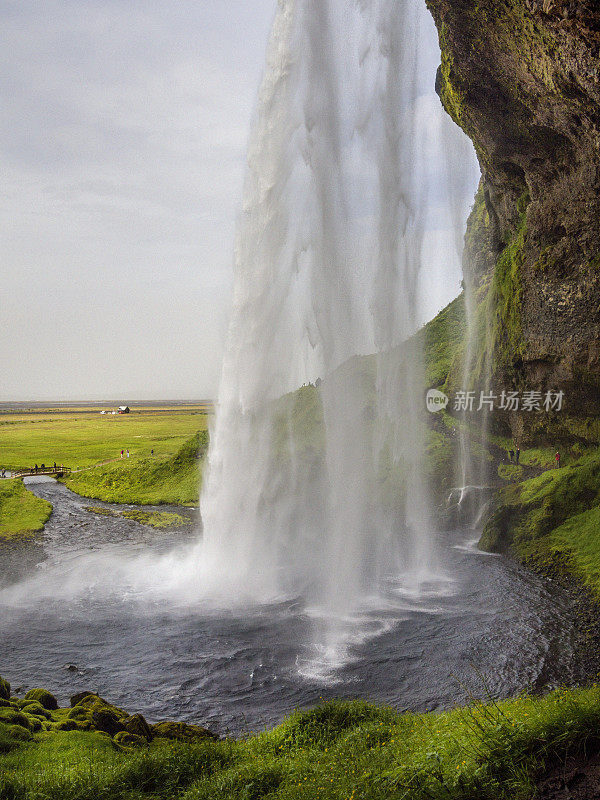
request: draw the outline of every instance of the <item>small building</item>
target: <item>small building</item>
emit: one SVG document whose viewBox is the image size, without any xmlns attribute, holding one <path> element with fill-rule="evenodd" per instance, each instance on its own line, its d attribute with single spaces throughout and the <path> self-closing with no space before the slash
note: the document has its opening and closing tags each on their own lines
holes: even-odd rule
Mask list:
<svg viewBox="0 0 600 800">
<path fill-rule="evenodd" d="M 129 414 L 130 412 L 130 408 L 127 406 L 120 406 L 118 409 L 118 413 L 121 414 Z"/>
</svg>

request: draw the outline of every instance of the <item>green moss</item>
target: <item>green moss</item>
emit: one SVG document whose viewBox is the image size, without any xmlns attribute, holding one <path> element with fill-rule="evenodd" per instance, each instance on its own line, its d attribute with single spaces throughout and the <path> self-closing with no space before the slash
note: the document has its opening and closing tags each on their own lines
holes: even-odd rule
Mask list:
<svg viewBox="0 0 600 800">
<path fill-rule="evenodd" d="M 30 703 L 36 702 L 46 709 L 51 710 L 56 710 L 58 707 L 58 703 L 56 697 L 46 690 L 41 688 L 35 688 L 28 691 L 23 699 Z"/>
<path fill-rule="evenodd" d="M 128 519 L 131 519 L 141 524 L 160 529 L 167 529 L 193 525 L 193 521 L 188 517 L 184 517 L 176 513 L 162 512 L 151 512 L 136 510 L 122 512 L 121 516 Z"/>
<path fill-rule="evenodd" d="M 43 530 L 46 523 L 52 512 L 51 504 L 28 491 L 21 480 L 0 480 L 0 539 L 9 539 L 30 536 Z"/>
</svg>

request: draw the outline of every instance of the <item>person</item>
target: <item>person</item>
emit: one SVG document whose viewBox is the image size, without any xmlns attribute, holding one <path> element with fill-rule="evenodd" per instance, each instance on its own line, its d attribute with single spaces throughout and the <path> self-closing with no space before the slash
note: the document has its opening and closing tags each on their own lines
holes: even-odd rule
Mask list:
<svg viewBox="0 0 600 800">
<path fill-rule="evenodd" d="M 560 468 L 560 454 L 557 450 L 555 457 L 556 467 L 557 469 Z"/>
<path fill-rule="evenodd" d="M 154 454 L 154 450 L 152 448 L 151 450 L 151 456 L 155 455 Z"/>
<path fill-rule="evenodd" d="M 509 451 L 509 458 L 511 463 L 513 462 L 514 458 L 514 452 L 511 448 Z"/>
<path fill-rule="evenodd" d="M 34 472 L 37 473 L 38 471 L 38 466 L 36 462 L 34 469 Z"/>
<path fill-rule="evenodd" d="M 56 462 L 54 462 L 53 467 L 54 471 L 55 470 L 57 469 L 57 465 Z"/>
<path fill-rule="evenodd" d="M 130 453 L 128 448 L 126 452 L 127 454 L 127 458 L 131 457 L 130 456 Z"/>
<path fill-rule="evenodd" d="M 520 453 L 520 449 L 521 448 L 517 447 L 515 453 L 516 461 L 514 462 L 518 465 L 519 463 Z"/>
<path fill-rule="evenodd" d="M 121 453 L 121 459 L 122 459 L 124 455 L 124 451 L 122 448 Z"/>
</svg>

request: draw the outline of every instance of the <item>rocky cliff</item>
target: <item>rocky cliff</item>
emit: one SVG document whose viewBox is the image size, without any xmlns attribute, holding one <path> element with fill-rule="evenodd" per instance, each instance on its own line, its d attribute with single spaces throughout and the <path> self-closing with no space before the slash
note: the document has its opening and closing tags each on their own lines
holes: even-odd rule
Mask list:
<svg viewBox="0 0 600 800">
<path fill-rule="evenodd" d="M 588 418 L 600 412 L 600 3 L 596 0 L 426 0 L 438 27 L 442 56 L 436 87 L 446 110 L 474 142 L 483 177 L 467 231 L 464 271 L 478 289 L 480 333 L 473 366 L 479 365 L 474 381 L 489 382 L 499 389 L 564 390 L 570 419 Z M 509 421 L 514 434 L 522 435 L 523 419 L 513 414 Z M 485 375 L 482 366 L 487 363 L 492 376 Z"/>
</svg>

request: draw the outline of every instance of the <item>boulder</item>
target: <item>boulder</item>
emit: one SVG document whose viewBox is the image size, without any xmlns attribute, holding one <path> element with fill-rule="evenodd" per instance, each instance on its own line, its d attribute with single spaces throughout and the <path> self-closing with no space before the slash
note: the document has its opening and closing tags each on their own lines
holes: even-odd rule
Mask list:
<svg viewBox="0 0 600 800">
<path fill-rule="evenodd" d="M 60 722 L 55 726 L 55 730 L 60 731 L 64 731 L 68 732 L 69 731 L 78 730 L 78 723 L 74 720 L 68 719 Z"/>
<path fill-rule="evenodd" d="M 6 700 L 10 700 L 10 696 L 11 688 L 9 683 L 4 679 L 0 676 L 0 699 Z"/>
<path fill-rule="evenodd" d="M 98 697 L 97 693 L 89 691 L 83 691 L 73 695 L 70 699 L 70 704 L 72 708 L 76 706 L 83 700 L 88 697 L 92 696 L 94 697 Z"/>
<path fill-rule="evenodd" d="M 36 701 L 42 705 L 46 709 L 51 711 L 59 709 L 59 706 L 56 697 L 46 690 L 39 688 L 34 688 L 27 692 L 24 699 L 27 701 Z"/>
<path fill-rule="evenodd" d="M 0 722 L 9 725 L 19 725 L 25 728 L 29 729 L 30 725 L 28 716 L 24 713 L 14 708 L 8 708 L 4 707 L 0 709 Z"/>
<path fill-rule="evenodd" d="M 126 719 L 123 724 L 126 732 L 142 737 L 149 742 L 153 739 L 153 733 L 150 726 L 141 714 L 135 714 Z"/>
<path fill-rule="evenodd" d="M 120 731 L 114 737 L 114 743 L 123 747 L 136 747 L 147 746 L 148 742 L 145 737 L 125 731 Z"/>
<path fill-rule="evenodd" d="M 27 702 L 21 706 L 21 710 L 25 713 L 32 716 L 41 717 L 45 719 L 51 719 L 51 713 L 38 702 Z"/>
<path fill-rule="evenodd" d="M 27 715 L 28 729 L 34 732 L 38 732 L 42 730 L 42 722 L 40 718 L 36 716 Z"/>
<path fill-rule="evenodd" d="M 181 722 L 176 722 L 164 721 L 156 724 L 152 726 L 152 731 L 155 737 L 188 742 L 203 740 L 218 740 L 219 736 L 208 730 L 199 726 L 191 725 Z"/>
<path fill-rule="evenodd" d="M 9 726 L 8 731 L 9 736 L 13 739 L 20 741 L 30 741 L 33 737 L 31 733 L 28 729 L 17 724 Z"/>
<path fill-rule="evenodd" d="M 124 731 L 124 726 L 120 717 L 111 708 L 102 708 L 91 712 L 91 724 L 94 729 L 108 733 L 111 737 L 120 732 Z"/>
</svg>

